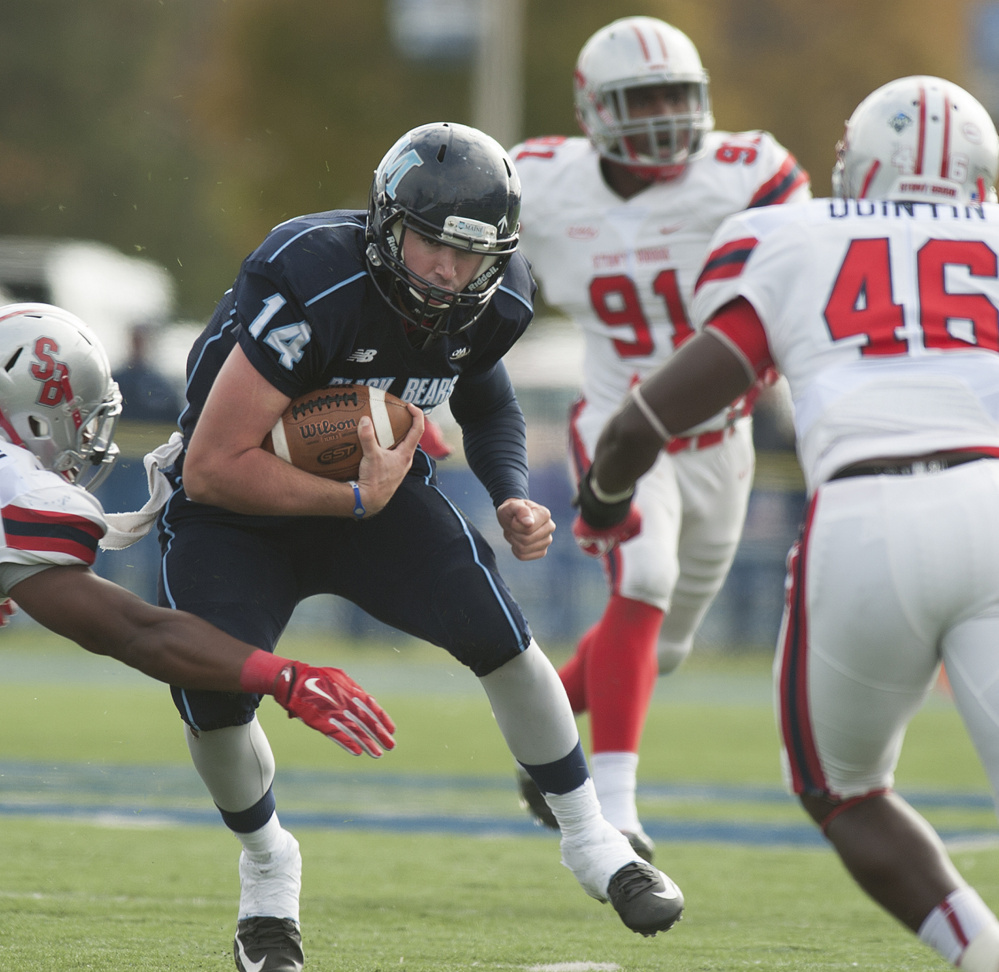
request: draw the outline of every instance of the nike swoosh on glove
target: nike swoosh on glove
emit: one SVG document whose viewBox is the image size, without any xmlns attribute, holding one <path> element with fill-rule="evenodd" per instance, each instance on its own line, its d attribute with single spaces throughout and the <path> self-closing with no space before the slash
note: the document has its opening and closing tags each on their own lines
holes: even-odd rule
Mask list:
<svg viewBox="0 0 999 972">
<path fill-rule="evenodd" d="M 375 759 L 396 746 L 393 737 L 396 725 L 378 703 L 341 669 L 326 667 L 315 667 L 296 662 L 284 665 L 275 680 L 272 692 L 274 697 L 288 712 L 290 718 L 297 718 L 326 736 L 352 754 L 359 755 L 364 752 Z"/>
<path fill-rule="evenodd" d="M 621 522 L 610 527 L 598 528 L 590 525 L 581 516 L 577 516 L 572 527 L 572 532 L 577 544 L 583 552 L 592 557 L 601 557 L 607 555 L 619 544 L 628 541 L 641 531 L 641 514 L 637 506 L 631 504 L 625 517 Z"/>
</svg>

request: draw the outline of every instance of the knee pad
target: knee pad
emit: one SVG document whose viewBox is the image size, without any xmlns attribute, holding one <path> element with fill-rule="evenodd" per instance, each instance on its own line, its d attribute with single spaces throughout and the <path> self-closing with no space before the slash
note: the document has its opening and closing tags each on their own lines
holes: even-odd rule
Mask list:
<svg viewBox="0 0 999 972">
<path fill-rule="evenodd" d="M 688 656 L 692 650 L 693 638 L 680 643 L 668 641 L 661 638 L 657 644 L 658 671 L 660 675 L 669 674 L 678 668 Z"/>
<path fill-rule="evenodd" d="M 480 682 L 488 697 L 497 723 L 512 754 L 523 765 L 537 766 L 561 759 L 577 745 L 579 738 L 575 720 L 557 672 L 533 639 L 528 648 L 518 656 L 488 675 L 480 677 Z"/>
</svg>

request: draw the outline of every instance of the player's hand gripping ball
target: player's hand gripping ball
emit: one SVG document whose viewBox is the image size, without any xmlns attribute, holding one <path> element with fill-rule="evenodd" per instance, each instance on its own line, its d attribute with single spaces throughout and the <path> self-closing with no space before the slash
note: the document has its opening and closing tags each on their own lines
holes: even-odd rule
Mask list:
<svg viewBox="0 0 999 972">
<path fill-rule="evenodd" d="M 391 448 L 404 438 L 412 423 L 412 417 L 405 403 L 396 397 L 378 388 L 361 385 L 344 385 L 320 389 L 293 400 L 262 444 L 263 449 L 274 454 L 302 470 L 330 479 L 348 481 L 357 477 L 363 453 L 357 430 L 358 423 L 365 414 L 371 418 L 378 442 L 384 448 Z"/>
</svg>

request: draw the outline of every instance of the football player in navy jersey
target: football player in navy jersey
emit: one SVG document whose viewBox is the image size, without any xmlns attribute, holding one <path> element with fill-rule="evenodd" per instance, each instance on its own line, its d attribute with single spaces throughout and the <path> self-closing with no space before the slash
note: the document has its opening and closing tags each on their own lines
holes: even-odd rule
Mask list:
<svg viewBox="0 0 999 972">
<path fill-rule="evenodd" d="M 417 445 L 424 428 L 423 411 L 447 403 L 459 425 L 469 465 L 490 493 L 504 536 L 518 560 L 544 557 L 555 529 L 549 510 L 529 499 L 524 417 L 501 359 L 530 324 L 535 287 L 526 261 L 518 252 L 520 184 L 509 156 L 491 137 L 460 124 L 437 123 L 414 128 L 392 147 L 375 170 L 368 211 L 329 211 L 294 218 L 276 227 L 247 259 L 189 356 L 182 452 L 167 472 L 174 489 L 161 515 L 161 603 L 192 612 L 264 650 L 272 651 L 298 602 L 323 591 L 345 597 L 382 622 L 446 649 L 479 677 L 512 754 L 535 778 L 561 824 L 561 858 L 590 896 L 612 903 L 627 927 L 648 936 L 669 928 L 683 912 L 683 896 L 669 878 L 637 857 L 625 837 L 601 817 L 565 691 L 500 574 L 486 540 L 437 486 L 434 461 Z M 235 961 L 241 972 L 299 970 L 303 963 L 299 918 L 301 859 L 297 842 L 279 823 L 272 786 L 275 761 L 255 713 L 258 695 L 208 692 L 179 684 L 172 689 L 195 765 L 228 826 L 242 842 Z M 375 385 L 411 403 L 413 429 L 394 450 L 378 447 L 368 418 L 359 423 L 364 457 L 355 483 L 334 482 L 296 469 L 259 447 L 292 398 L 320 387 L 353 383 Z"/>
</svg>

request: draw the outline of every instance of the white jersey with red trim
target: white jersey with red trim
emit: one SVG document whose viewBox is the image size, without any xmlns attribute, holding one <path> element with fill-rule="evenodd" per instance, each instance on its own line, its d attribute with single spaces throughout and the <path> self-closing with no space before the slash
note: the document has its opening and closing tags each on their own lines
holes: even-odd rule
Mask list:
<svg viewBox="0 0 999 972">
<path fill-rule="evenodd" d="M 717 233 L 698 281 L 692 309 L 693 321 L 702 323 L 737 296 L 751 302 L 763 326 L 722 335 L 757 369 L 771 360 L 787 378 L 792 395 L 799 457 L 810 492 L 844 466 L 870 458 L 913 456 L 971 447 L 999 448 L 999 207 L 858 200 L 822 199 L 789 213 L 781 206 L 733 216 Z"/>
<path fill-rule="evenodd" d="M 96 556 L 98 542 L 107 529 L 100 501 L 85 490 L 68 482 L 61 475 L 45 469 L 31 451 L 0 441 L 0 590 L 7 590 L 3 581 L 5 565 L 92 565 Z"/>
<path fill-rule="evenodd" d="M 546 301 L 569 316 L 581 327 L 585 341 L 582 393 L 588 404 L 605 414 L 615 409 L 632 385 L 660 365 L 691 332 L 687 311 L 697 273 L 713 233 L 725 217 L 749 207 L 809 199 L 808 177 L 793 158 L 768 132 L 753 131 L 740 133 L 712 132 L 705 136 L 705 149 L 677 179 L 651 185 L 626 201 L 610 190 L 601 173 L 600 156 L 585 137 L 530 139 L 510 151 L 521 177 L 523 193 L 521 247 L 531 262 Z M 702 427 L 720 428 L 723 418 Z"/>
</svg>

